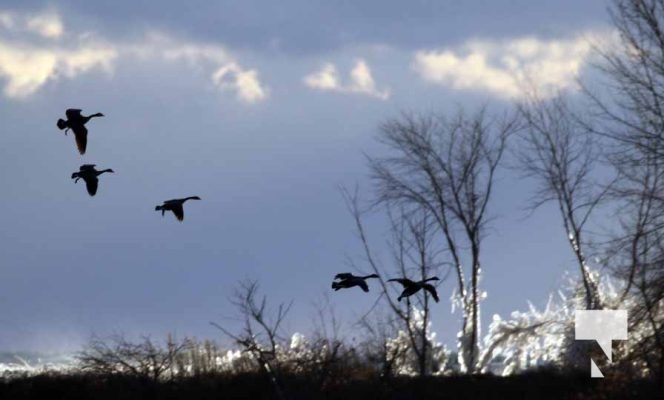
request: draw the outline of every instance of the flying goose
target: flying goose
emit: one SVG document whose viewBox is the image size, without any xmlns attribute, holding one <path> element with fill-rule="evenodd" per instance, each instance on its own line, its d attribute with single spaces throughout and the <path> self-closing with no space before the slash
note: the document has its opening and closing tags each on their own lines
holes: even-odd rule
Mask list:
<svg viewBox="0 0 664 400">
<path fill-rule="evenodd" d="M 375 274 L 364 276 L 355 276 L 351 273 L 340 273 L 335 276 L 334 280 L 340 280 L 332 283 L 332 288 L 336 291 L 343 288 L 350 288 L 356 286 L 361 287 L 363 291 L 368 292 L 369 290 L 368 286 L 365 280 L 369 278 L 379 278 L 379 276 Z"/>
<path fill-rule="evenodd" d="M 415 282 L 405 278 L 396 279 L 389 279 L 388 282 L 393 281 L 400 283 L 404 288 L 404 289 L 398 299 L 399 302 L 403 298 L 408 297 L 416 293 L 420 290 L 423 289 L 429 292 L 432 296 L 435 301 L 439 303 L 439 299 L 435 287 L 425 282 L 429 281 L 440 280 L 436 277 L 432 277 L 419 281 Z"/>
<path fill-rule="evenodd" d="M 66 120 L 58 119 L 57 126 L 60 130 L 65 130 L 65 136 L 70 128 L 74 133 L 76 143 L 78 150 L 81 155 L 85 154 L 87 143 L 87 129 L 85 125 L 89 120 L 95 117 L 100 117 L 105 116 L 101 113 L 97 113 L 87 116 L 81 115 L 81 109 L 66 109 Z"/>
<path fill-rule="evenodd" d="M 189 200 L 202 200 L 197 196 L 191 196 L 185 198 L 168 200 L 163 202 L 163 204 L 155 207 L 155 211 L 161 211 L 163 217 L 165 212 L 166 211 L 172 211 L 177 219 L 182 222 L 184 218 L 183 203 Z"/>
<path fill-rule="evenodd" d="M 94 196 L 96 194 L 98 186 L 98 176 L 106 172 L 114 173 L 113 169 L 95 170 L 95 164 L 85 164 L 80 166 L 79 171 L 72 173 L 71 178 L 74 179 L 74 183 L 77 183 L 79 179 L 83 179 L 85 181 L 87 190 L 90 196 Z"/>
</svg>

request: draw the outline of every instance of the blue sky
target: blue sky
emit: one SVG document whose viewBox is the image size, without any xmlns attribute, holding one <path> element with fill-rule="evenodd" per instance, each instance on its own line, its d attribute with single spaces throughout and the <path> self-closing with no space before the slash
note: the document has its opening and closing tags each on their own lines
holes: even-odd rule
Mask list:
<svg viewBox="0 0 664 400">
<path fill-rule="evenodd" d="M 164 334 L 169 332 L 206 338 L 219 338 L 210 320 L 234 327 L 228 298 L 237 282 L 246 278 L 258 279 L 271 302 L 295 301 L 287 329 L 308 332 L 316 303 L 326 295 L 344 321 L 348 337 L 354 336 L 352 323 L 371 307 L 377 292 L 330 291 L 333 274 L 348 270 L 344 259 L 362 255 L 338 186 L 359 184 L 369 197 L 368 172 L 363 153 L 379 154 L 376 136 L 379 123 L 403 110 L 446 112 L 460 105 L 472 109 L 486 103 L 498 109 L 520 98 L 519 81 L 531 75 L 543 91 L 575 89 L 575 79 L 587 70 L 591 40 L 610 32 L 604 1 L 416 1 L 319 2 L 302 0 L 277 2 L 159 2 L 78 2 L 4 1 L 0 7 L 0 175 L 2 186 L 0 227 L 0 349 L 74 349 L 93 333 Z M 527 306 L 528 299 L 541 306 L 574 266 L 555 207 L 544 207 L 528 219 L 524 209 L 534 185 L 505 170 L 500 175 L 490 213 L 496 218 L 485 241 L 483 285 L 488 294 L 482 313 L 485 324 L 495 312 L 504 315 Z M 70 106 L 107 115 L 90 122 L 88 152 L 80 157 L 70 136 L 65 137 L 54 124 Z M 450 314 L 450 280 L 440 285 L 441 303 L 435 306 L 434 327 L 439 339 L 451 344 L 459 327 L 459 314 Z M 68 178 L 84 162 L 116 170 L 116 174 L 102 175 L 98 195 L 91 198 Z M 198 195 L 204 200 L 186 204 L 184 224 L 154 212 L 155 205 L 168 198 Z M 377 217 L 368 221 L 373 244 L 386 261 L 388 254 L 383 244 L 385 224 Z"/>
</svg>

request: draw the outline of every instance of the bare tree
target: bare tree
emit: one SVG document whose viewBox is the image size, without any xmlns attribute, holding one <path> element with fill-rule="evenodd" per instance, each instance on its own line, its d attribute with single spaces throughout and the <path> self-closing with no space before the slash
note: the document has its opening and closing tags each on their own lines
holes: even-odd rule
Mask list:
<svg viewBox="0 0 664 400">
<path fill-rule="evenodd" d="M 608 158 L 620 177 L 612 193 L 617 204 L 618 216 L 622 229 L 610 244 L 618 262 L 614 266 L 618 275 L 627 280 L 622 299 L 632 296 L 636 299 L 630 313 L 632 328 L 640 327 L 643 331 L 635 347 L 642 350 L 642 359 L 648 359 L 648 369 L 664 383 L 664 275 L 664 196 L 662 160 L 664 149 L 664 0 L 614 0 L 610 9 L 613 24 L 619 34 L 619 41 L 609 48 L 599 50 L 603 63 L 599 67 L 607 83 L 607 97 L 586 90 L 599 121 L 603 121 L 593 132 L 611 139 L 613 146 Z"/>
<path fill-rule="evenodd" d="M 600 156 L 599 146 L 587 123 L 580 122 L 578 115 L 575 115 L 562 95 L 548 100 L 542 100 L 534 92 L 517 107 L 526 124 L 517 153 L 520 169 L 538 182 L 539 188 L 532 198 L 530 207 L 533 211 L 548 202 L 555 202 L 559 209 L 566 235 L 576 259 L 582 282 L 586 309 L 601 309 L 601 301 L 597 288 L 597 281 L 591 276 L 586 259 L 586 226 L 594 210 L 606 196 L 611 184 L 601 186 L 594 180 L 592 175 Z"/>
<path fill-rule="evenodd" d="M 614 191 L 614 195 L 620 200 L 620 215 L 621 231 L 610 243 L 613 266 L 618 276 L 624 279 L 626 283 L 621 300 L 634 296 L 636 300 L 630 303 L 630 332 L 639 332 L 632 354 L 654 375 L 664 381 L 664 200 L 664 163 L 659 156 L 651 153 L 644 156 L 638 164 L 615 164 L 621 174 L 619 185 Z"/>
<path fill-rule="evenodd" d="M 662 102 L 664 94 L 664 4 L 661 0 L 613 0 L 612 6 L 609 10 L 613 23 L 619 34 L 619 42 L 607 48 L 600 46 L 596 47 L 602 61 L 597 66 L 606 79 L 607 97 L 597 94 L 586 88 L 585 92 L 593 102 L 596 119 L 607 123 L 599 125 L 595 132 L 616 141 L 620 146 L 623 154 L 629 155 L 637 160 L 647 153 L 662 156 L 662 146 L 652 144 L 664 141 L 664 110 Z"/>
<path fill-rule="evenodd" d="M 243 281 L 237 288 L 231 301 L 236 308 L 244 324 L 242 332 L 235 334 L 215 322 L 210 323 L 219 329 L 243 348 L 247 352 L 251 354 L 271 381 L 279 398 L 285 399 L 284 390 L 281 375 L 281 367 L 278 357 L 278 350 L 283 339 L 280 333 L 281 326 L 293 303 L 280 303 L 276 310 L 267 310 L 267 299 L 264 295 L 259 301 L 258 296 L 259 284 L 255 281 Z"/>
<path fill-rule="evenodd" d="M 190 345 L 187 339 L 180 342 L 175 341 L 169 334 L 165 347 L 161 347 L 153 342 L 149 336 L 143 336 L 139 342 L 131 342 L 121 335 L 114 335 L 107 338 L 93 336 L 83 350 L 76 356 L 82 371 L 98 374 L 127 374 L 151 379 L 156 381 L 162 378 L 166 373 L 170 373 L 170 378 L 174 377 L 177 371 L 174 371 L 175 362 L 177 355 Z"/>
<path fill-rule="evenodd" d="M 400 227 L 405 220 L 405 227 L 426 227 L 426 241 L 414 240 L 415 248 L 424 243 L 443 243 L 456 279 L 456 292 L 463 314 L 463 324 L 460 336 L 460 357 L 462 369 L 472 372 L 478 371 L 479 366 L 481 245 L 486 229 L 488 205 L 493 191 L 494 177 L 503 155 L 508 137 L 520 129 L 517 115 L 505 115 L 499 118 L 490 118 L 484 108 L 470 116 L 462 110 L 450 118 L 433 115 L 405 115 L 385 122 L 381 128 L 379 139 L 387 147 L 388 155 L 369 159 L 376 196 L 376 204 L 386 205 L 390 210 L 399 210 L 396 227 Z"/>
<path fill-rule="evenodd" d="M 427 327 L 430 321 L 430 295 L 424 290 L 413 296 L 406 297 L 403 305 L 395 300 L 395 295 L 403 288 L 386 282 L 385 275 L 396 274 L 400 277 L 418 277 L 423 280 L 435 274 L 443 264 L 438 260 L 441 252 L 434 240 L 435 229 L 428 214 L 422 210 L 407 211 L 402 207 L 398 207 L 398 211 L 394 211 L 390 206 L 386 207 L 388 220 L 390 224 L 390 237 L 386 243 L 391 251 L 391 268 L 386 268 L 373 254 L 362 220 L 365 210 L 361 209 L 357 190 L 353 193 L 343 190 L 347 206 L 354 219 L 358 235 L 363 247 L 366 263 L 378 275 L 382 293 L 387 305 L 401 323 L 400 325 L 407 334 L 417 362 L 417 369 L 420 377 L 431 373 L 431 350 L 427 336 Z M 422 317 L 421 321 L 415 321 L 414 306 L 420 307 Z M 351 259 L 351 263 L 355 268 L 359 267 Z M 363 325 L 367 328 L 368 320 L 364 320 Z"/>
<path fill-rule="evenodd" d="M 601 93 L 583 86 L 591 105 L 586 114 L 592 116 L 594 124 L 585 124 L 584 128 L 602 138 L 608 139 L 605 154 L 618 176 L 607 193 L 615 206 L 619 229 L 606 244 L 607 261 L 618 277 L 624 278 L 625 284 L 618 303 L 610 306 L 629 307 L 631 340 L 632 355 L 645 364 L 644 368 L 664 383 L 664 262 L 664 205 L 662 156 L 664 156 L 664 12 L 664 0 L 614 0 L 609 11 L 614 25 L 619 35 L 617 41 L 606 47 L 596 47 L 600 60 L 598 67 L 605 84 Z M 577 161 L 586 159 L 588 147 L 582 145 Z M 560 113 L 562 121 L 572 121 Z"/>
</svg>

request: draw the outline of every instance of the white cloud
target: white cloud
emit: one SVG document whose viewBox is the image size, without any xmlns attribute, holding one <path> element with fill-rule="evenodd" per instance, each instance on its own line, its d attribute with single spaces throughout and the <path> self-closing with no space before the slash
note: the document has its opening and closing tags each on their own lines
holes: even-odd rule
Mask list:
<svg viewBox="0 0 664 400">
<path fill-rule="evenodd" d="M 333 64 L 327 62 L 320 71 L 313 73 L 309 75 L 304 78 L 304 83 L 311 88 L 323 90 L 334 90 L 340 87 L 338 75 L 336 68 Z"/>
<path fill-rule="evenodd" d="M 269 89 L 258 79 L 258 72 L 254 69 L 246 69 L 239 64 L 229 52 L 219 45 L 215 45 L 186 42 L 181 42 L 162 34 L 156 33 L 150 33 L 145 43 L 131 46 L 131 51 L 143 57 L 161 57 L 169 61 L 183 61 L 194 67 L 211 70 L 210 79 L 215 86 L 222 90 L 235 92 L 236 98 L 245 103 L 255 103 L 268 99 Z"/>
<path fill-rule="evenodd" d="M 341 83 L 340 77 L 334 64 L 330 63 L 326 63 L 319 71 L 312 73 L 304 77 L 303 81 L 305 85 L 313 89 L 343 93 L 354 93 L 367 95 L 384 100 L 388 99 L 390 94 L 388 89 L 378 90 L 369 67 L 364 60 L 359 59 L 353 68 L 350 72 L 350 82 L 345 85 Z"/>
<path fill-rule="evenodd" d="M 0 11 L 0 28 L 18 33 L 28 33 L 35 34 L 44 38 L 58 38 L 64 34 L 64 26 L 58 14 L 51 10 L 46 10 L 36 13 L 18 13 L 10 11 Z"/>
<path fill-rule="evenodd" d="M 413 68 L 425 80 L 461 90 L 484 90 L 500 97 L 511 99 L 521 97 L 524 93 L 523 87 L 533 87 L 543 95 L 551 95 L 557 91 L 576 87 L 576 80 L 591 52 L 591 37 L 595 43 L 599 36 L 584 35 L 564 40 L 542 40 L 532 37 L 520 38 L 501 42 L 493 41 L 472 41 L 465 44 L 460 50 L 433 50 L 417 52 L 414 57 Z"/>
<path fill-rule="evenodd" d="M 221 45 L 182 41 L 165 34 L 151 33 L 134 41 L 124 42 L 108 42 L 97 39 L 93 33 L 66 33 L 63 25 L 56 13 L 50 12 L 39 14 L 22 14 L 0 11 L 0 82 L 4 80 L 3 94 L 10 98 L 25 98 L 35 93 L 48 82 L 65 77 L 70 79 L 92 70 L 111 72 L 116 61 L 123 58 L 133 59 L 137 57 L 162 60 L 168 62 L 184 62 L 190 67 L 202 70 L 208 74 L 211 84 L 223 91 L 233 91 L 238 100 L 247 103 L 255 103 L 267 99 L 269 91 L 260 81 L 256 70 L 245 68 Z M 38 41 L 35 34 L 43 38 Z"/>
<path fill-rule="evenodd" d="M 111 68 L 111 64 L 117 55 L 115 50 L 101 46 L 84 46 L 74 50 L 58 49 L 47 49 L 21 45 L 16 45 L 5 43 L 0 39 L 0 77 L 5 78 L 6 82 L 2 92 L 9 98 L 24 98 L 33 94 L 50 79 L 55 79 L 60 75 L 72 78 L 79 74 L 95 68 L 99 68 L 107 70 Z"/>
<path fill-rule="evenodd" d="M 58 15 L 54 13 L 45 13 L 32 16 L 27 18 L 26 23 L 27 29 L 44 37 L 51 38 L 59 38 L 64 32 L 64 27 Z"/>
<path fill-rule="evenodd" d="M 259 81 L 256 70 L 245 70 L 236 64 L 232 63 L 222 67 L 215 71 L 212 77 L 214 83 L 223 89 L 227 89 L 236 91 L 237 97 L 240 100 L 247 103 L 253 103 L 261 101 L 267 98 L 268 92 L 266 88 Z"/>
</svg>

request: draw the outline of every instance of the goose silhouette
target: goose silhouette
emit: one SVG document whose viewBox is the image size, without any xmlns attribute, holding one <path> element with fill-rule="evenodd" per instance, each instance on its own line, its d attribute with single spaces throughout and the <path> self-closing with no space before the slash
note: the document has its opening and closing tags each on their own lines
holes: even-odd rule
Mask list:
<svg viewBox="0 0 664 400">
<path fill-rule="evenodd" d="M 65 130 L 65 136 L 70 128 L 73 132 L 78 150 L 81 155 L 85 154 L 87 143 L 87 137 L 88 131 L 85 125 L 90 119 L 97 117 L 103 117 L 103 113 L 97 113 L 87 116 L 81 115 L 81 109 L 67 109 L 65 113 L 67 120 L 58 119 L 57 126 L 60 130 Z"/>
<path fill-rule="evenodd" d="M 184 198 L 168 200 L 163 202 L 163 204 L 155 207 L 155 211 L 161 211 L 163 217 L 166 211 L 172 211 L 175 216 L 179 221 L 183 221 L 184 217 L 183 204 L 188 200 L 202 200 L 197 196 L 192 196 Z"/>
<path fill-rule="evenodd" d="M 418 281 L 413 281 L 409 279 L 403 278 L 399 278 L 389 279 L 388 282 L 394 281 L 400 283 L 404 288 L 401 294 L 398 298 L 398 302 L 403 298 L 408 297 L 416 293 L 420 290 L 423 289 L 429 292 L 432 296 L 435 301 L 439 303 L 439 298 L 435 287 L 425 282 L 432 281 L 436 281 L 440 279 L 437 277 L 433 277 Z"/>
<path fill-rule="evenodd" d="M 355 286 L 359 286 L 364 292 L 368 292 L 369 290 L 368 286 L 365 280 L 369 278 L 379 278 L 379 276 L 375 274 L 364 276 L 356 276 L 351 273 L 340 273 L 335 276 L 335 280 L 340 280 L 332 283 L 332 288 L 336 291 L 343 288 L 350 288 Z"/>
<path fill-rule="evenodd" d="M 87 190 L 89 195 L 93 197 L 96 193 L 98 188 L 98 176 L 106 172 L 113 173 L 115 172 L 111 169 L 97 170 L 95 168 L 96 164 L 85 164 L 80 166 L 79 171 L 72 174 L 71 178 L 74 179 L 74 183 L 77 183 L 79 179 L 83 179 L 85 181 Z"/>
</svg>

